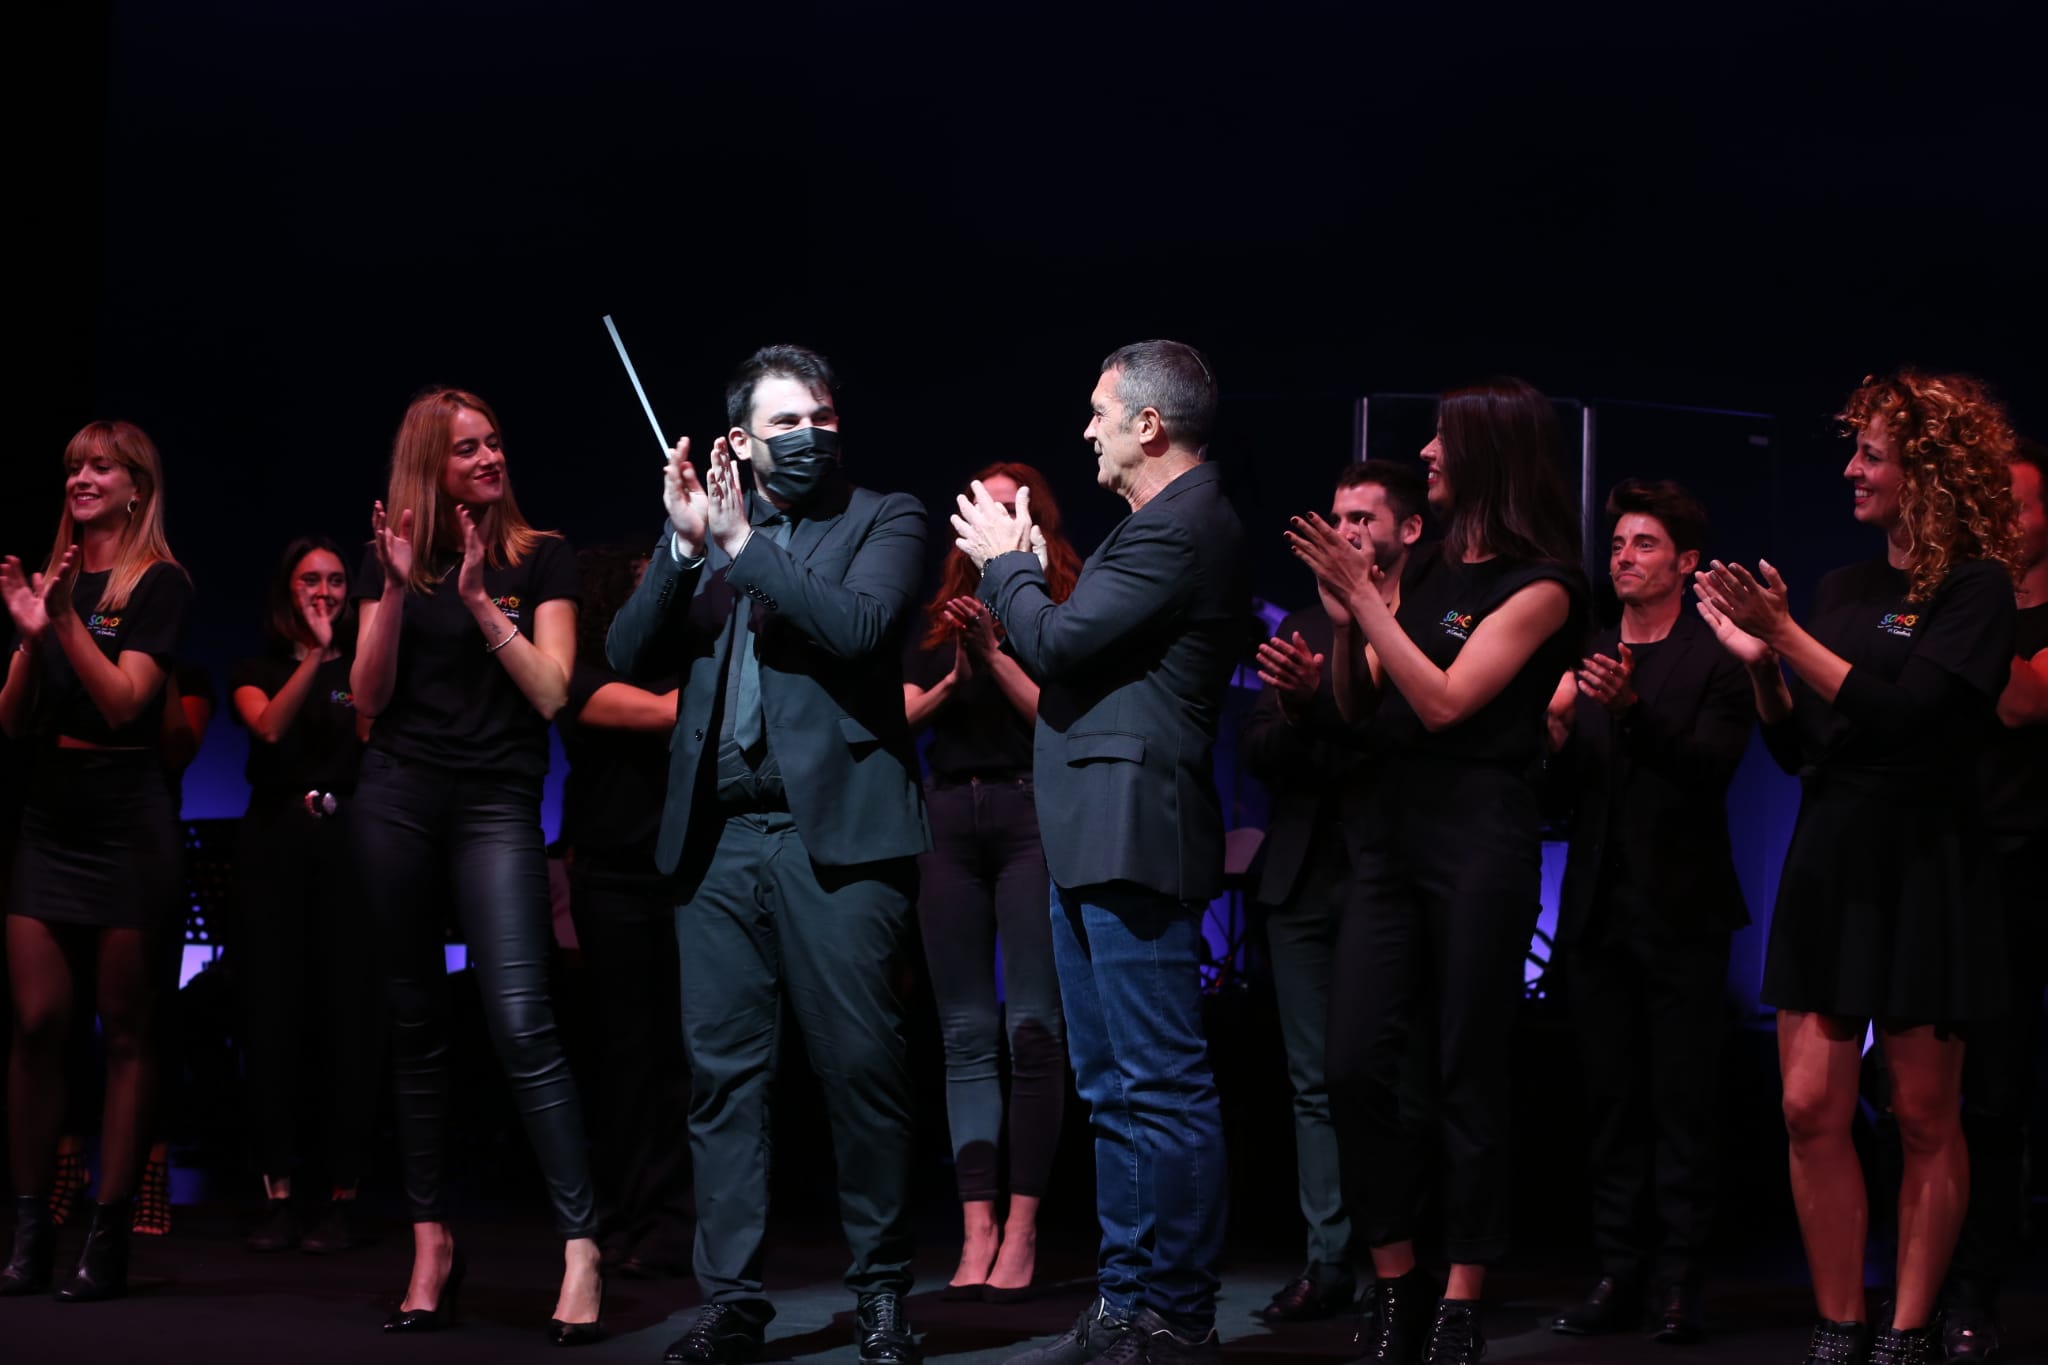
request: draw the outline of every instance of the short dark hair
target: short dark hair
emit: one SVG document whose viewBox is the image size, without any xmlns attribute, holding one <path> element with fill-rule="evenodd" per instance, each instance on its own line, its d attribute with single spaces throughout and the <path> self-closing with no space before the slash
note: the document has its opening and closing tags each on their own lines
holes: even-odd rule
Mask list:
<svg viewBox="0 0 2048 1365">
<path fill-rule="evenodd" d="M 1115 394 L 1126 410 L 1126 420 L 1148 406 L 1158 412 L 1169 443 L 1201 453 L 1213 433 L 1218 396 L 1214 374 L 1204 357 L 1192 346 L 1169 340 L 1151 340 L 1123 346 L 1103 360 L 1101 372 L 1119 371 Z"/>
<path fill-rule="evenodd" d="M 1649 481 L 1631 478 L 1615 486 L 1606 499 L 1605 510 L 1610 530 L 1623 516 L 1635 514 L 1653 517 L 1660 522 L 1679 552 L 1691 551 L 1703 554 L 1709 533 L 1708 517 L 1703 506 L 1689 490 L 1672 480 Z"/>
<path fill-rule="evenodd" d="M 726 387 L 726 412 L 728 428 L 746 429 L 755 389 L 762 379 L 773 377 L 795 378 L 804 384 L 814 395 L 821 391 L 837 395 L 838 379 L 829 361 L 824 357 L 804 347 L 786 344 L 761 347 L 737 369 Z"/>
<path fill-rule="evenodd" d="M 1407 463 L 1383 459 L 1373 459 L 1349 464 L 1339 475 L 1335 485 L 1338 490 L 1370 484 L 1381 487 L 1398 520 L 1402 521 L 1425 512 L 1427 504 L 1427 487 L 1423 476 L 1416 467 Z"/>
</svg>

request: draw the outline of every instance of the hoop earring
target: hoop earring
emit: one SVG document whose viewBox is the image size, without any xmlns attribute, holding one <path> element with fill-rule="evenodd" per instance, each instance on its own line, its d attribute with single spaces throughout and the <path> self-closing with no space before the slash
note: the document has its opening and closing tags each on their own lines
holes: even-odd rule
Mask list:
<svg viewBox="0 0 2048 1365">
<path fill-rule="evenodd" d="M 139 505 L 139 498 L 131 497 L 126 508 L 127 515 L 132 518 L 136 511 Z"/>
</svg>

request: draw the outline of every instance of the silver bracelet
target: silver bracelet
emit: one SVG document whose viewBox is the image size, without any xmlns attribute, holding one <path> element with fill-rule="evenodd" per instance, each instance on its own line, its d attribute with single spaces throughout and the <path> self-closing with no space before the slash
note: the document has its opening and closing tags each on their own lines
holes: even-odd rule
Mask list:
<svg viewBox="0 0 2048 1365">
<path fill-rule="evenodd" d="M 516 628 L 508 624 L 508 631 L 504 636 L 494 643 L 486 646 L 486 654 L 493 654 L 506 645 L 519 634 Z"/>
</svg>

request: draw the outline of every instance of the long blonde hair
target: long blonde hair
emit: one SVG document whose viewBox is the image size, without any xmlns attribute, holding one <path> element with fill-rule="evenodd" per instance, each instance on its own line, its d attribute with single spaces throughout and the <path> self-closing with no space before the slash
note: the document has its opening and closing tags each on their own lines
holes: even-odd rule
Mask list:
<svg viewBox="0 0 2048 1365">
<path fill-rule="evenodd" d="M 395 529 L 408 508 L 414 515 L 414 563 L 408 586 L 413 591 L 429 591 L 438 580 L 432 568 L 433 550 L 442 535 L 440 476 L 449 455 L 452 420 L 457 409 L 466 408 L 480 413 L 496 432 L 503 431 L 493 410 L 476 394 L 449 387 L 434 387 L 421 391 L 409 404 L 394 441 L 386 502 L 387 523 Z M 508 467 L 502 497 L 485 515 L 477 530 L 487 549 L 487 563 L 495 569 L 519 564 L 543 538 L 557 533 L 535 530 L 523 517 L 516 502 Z"/>
<path fill-rule="evenodd" d="M 101 610 L 117 610 L 125 606 L 142 577 L 157 563 L 169 563 L 183 572 L 168 546 L 163 525 L 162 471 L 160 456 L 152 441 L 139 427 L 124 421 L 95 421 L 80 429 L 66 444 L 63 458 L 67 479 L 72 468 L 103 459 L 128 469 L 136 491 L 120 533 L 108 583 L 97 604 Z M 53 573 L 76 539 L 77 530 L 66 498 L 45 574 Z"/>
</svg>

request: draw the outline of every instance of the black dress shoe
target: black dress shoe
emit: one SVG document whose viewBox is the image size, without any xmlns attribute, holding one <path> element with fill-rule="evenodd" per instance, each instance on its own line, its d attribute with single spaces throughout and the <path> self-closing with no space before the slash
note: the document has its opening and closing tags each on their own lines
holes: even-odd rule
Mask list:
<svg viewBox="0 0 2048 1365">
<path fill-rule="evenodd" d="M 1177 1326 L 1151 1308 L 1141 1310 L 1104 1352 L 1088 1365 L 1209 1365 L 1220 1358 L 1220 1341 L 1213 1327 L 1203 1332 Z"/>
<path fill-rule="evenodd" d="M 597 1312 L 595 1319 L 589 1322 L 569 1323 L 551 1317 L 549 1328 L 551 1343 L 558 1347 L 571 1347 L 591 1345 L 603 1338 L 602 1324 L 605 1283 L 600 1276 Z"/>
<path fill-rule="evenodd" d="M 737 1365 L 755 1360 L 761 1352 L 765 1333 L 764 1326 L 746 1319 L 731 1303 L 714 1302 L 699 1309 L 683 1336 L 668 1346 L 663 1357 L 665 1365 Z"/>
<path fill-rule="evenodd" d="M 70 1303 L 102 1301 L 126 1295 L 129 1258 L 129 1242 L 134 1211 L 132 1198 L 110 1202 L 95 1204 L 85 1243 L 77 1269 L 71 1279 L 54 1296 L 58 1301 Z"/>
<path fill-rule="evenodd" d="M 251 1252 L 272 1253 L 290 1250 L 298 1246 L 301 1239 L 299 1224 L 288 1197 L 273 1197 L 268 1200 L 269 1213 L 263 1224 L 245 1238 L 245 1248 Z"/>
<path fill-rule="evenodd" d="M 900 1295 L 890 1290 L 864 1295 L 858 1305 L 855 1337 L 861 1365 L 919 1365 L 922 1357 Z"/>
<path fill-rule="evenodd" d="M 401 1307 L 393 1312 L 381 1326 L 386 1333 L 424 1333 L 446 1329 L 454 1325 L 459 1293 L 466 1275 L 466 1258 L 462 1249 L 457 1247 L 452 1256 L 449 1272 L 443 1283 L 435 1307 L 408 1310 Z"/>
<path fill-rule="evenodd" d="M 2002 1343 L 2000 1329 L 1995 1315 L 1988 1306 L 1977 1302 L 1951 1302 L 1944 1311 L 1941 1330 L 1943 1352 L 1949 1365 L 1976 1365 L 1997 1359 Z"/>
<path fill-rule="evenodd" d="M 1113 1346 L 1129 1325 L 1127 1321 L 1111 1313 L 1104 1300 L 1099 1297 L 1085 1308 L 1072 1326 L 1064 1333 L 1046 1345 L 1010 1357 L 1004 1365 L 1087 1365 Z"/>
<path fill-rule="evenodd" d="M 20 1195 L 15 1198 L 15 1225 L 10 1255 L 4 1270 L 0 1270 L 0 1297 L 13 1297 L 47 1292 L 52 1281 L 55 1247 L 55 1229 L 47 1198 L 35 1195 Z"/>
<path fill-rule="evenodd" d="M 1806 1354 L 1802 1357 L 1801 1365 L 1866 1365 L 1872 1334 L 1867 1324 L 1857 1321 L 1844 1322 L 1821 1319 L 1815 1324 Z"/>
<path fill-rule="evenodd" d="M 1267 1305 L 1253 1310 L 1253 1316 L 1271 1324 L 1304 1322 L 1320 1320 L 1346 1312 L 1354 1306 L 1355 1298 L 1353 1285 L 1340 1282 L 1319 1286 L 1313 1278 L 1304 1274 L 1278 1291 Z"/>
<path fill-rule="evenodd" d="M 299 1249 L 303 1252 L 316 1255 L 342 1254 L 353 1249 L 357 1246 L 353 1226 L 354 1199 L 336 1199 L 331 1201 L 325 1214 L 300 1238 Z"/>
<path fill-rule="evenodd" d="M 1630 1329 L 1636 1326 L 1640 1312 L 1638 1290 L 1635 1284 L 1617 1276 L 1603 1276 L 1582 1302 L 1561 1312 L 1553 1319 L 1552 1330 L 1557 1333 L 1571 1335 L 1590 1335 Z"/>
<path fill-rule="evenodd" d="M 1704 1321 L 1699 1288 L 1695 1285 L 1679 1282 L 1666 1287 L 1653 1338 L 1658 1343 L 1672 1345 L 1694 1344 L 1704 1339 Z"/>
</svg>

